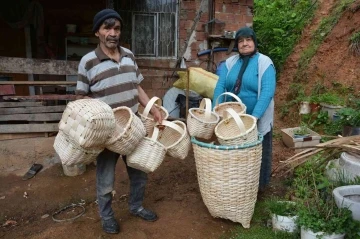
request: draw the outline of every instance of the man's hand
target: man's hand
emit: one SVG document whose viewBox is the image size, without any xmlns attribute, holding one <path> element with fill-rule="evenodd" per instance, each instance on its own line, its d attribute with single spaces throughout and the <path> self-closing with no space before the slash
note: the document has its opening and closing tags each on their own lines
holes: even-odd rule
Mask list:
<svg viewBox="0 0 360 239">
<path fill-rule="evenodd" d="M 151 110 L 151 114 L 153 115 L 155 121 L 159 123 L 160 124 L 162 123 L 163 117 L 160 111 L 157 107 L 153 106 Z"/>
</svg>

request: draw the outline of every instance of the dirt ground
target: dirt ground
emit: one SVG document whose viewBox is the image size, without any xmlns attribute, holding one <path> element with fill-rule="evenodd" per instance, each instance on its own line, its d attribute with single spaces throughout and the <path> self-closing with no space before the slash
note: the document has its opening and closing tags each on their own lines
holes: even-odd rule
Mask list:
<svg viewBox="0 0 360 239">
<path fill-rule="evenodd" d="M 212 217 L 203 203 L 198 186 L 194 159 L 191 153 L 184 161 L 167 158 L 155 173 L 149 174 L 145 203 L 146 207 L 157 212 L 159 216 L 159 220 L 153 223 L 145 222 L 138 218 L 131 216 L 127 209 L 127 199 L 129 183 L 123 162 L 119 161 L 116 171 L 116 181 L 113 208 L 120 223 L 121 233 L 117 235 L 109 235 L 102 232 L 95 201 L 96 197 L 95 182 L 95 165 L 89 165 L 83 175 L 72 177 L 65 176 L 60 164 L 43 170 L 30 180 L 23 181 L 19 175 L 13 174 L 0 177 L 0 238 L 30 238 L 34 239 L 63 238 L 115 238 L 146 239 L 169 238 L 204 239 L 218 238 L 227 234 L 234 228 L 241 225 L 230 221 Z M 309 65 L 310 86 L 318 79 L 323 79 L 325 85 L 330 85 L 332 81 L 336 81 L 357 87 L 360 74 L 360 59 L 347 54 L 348 39 L 354 30 L 360 30 L 360 12 L 347 11 L 341 18 L 338 24 L 328 36 Z M 313 21 L 304 32 L 302 37 L 294 52 L 288 59 L 278 82 L 276 97 L 276 106 L 273 158 L 273 169 L 280 162 L 295 154 L 294 150 L 286 148 L 281 141 L 280 128 L 295 127 L 296 115 L 289 116 L 284 119 L 279 118 L 279 106 L 286 101 L 289 84 L 293 82 L 293 78 L 300 55 L 310 41 L 311 31 L 315 29 L 322 17 L 326 16 L 336 1 L 330 1 L 322 0 Z M 52 220 L 52 213 L 72 203 L 82 203 L 86 211 L 81 217 L 71 222 L 56 222 Z M 274 175 L 273 182 L 280 181 L 278 175 Z M 279 189 L 273 185 L 268 191 L 275 191 Z M 18 146 L 14 142 L 14 148 L 8 151 L 16 151 Z M 356 1 L 354 7 L 360 5 L 360 1 Z M 5 225 L 6 221 L 14 224 Z"/>
</svg>

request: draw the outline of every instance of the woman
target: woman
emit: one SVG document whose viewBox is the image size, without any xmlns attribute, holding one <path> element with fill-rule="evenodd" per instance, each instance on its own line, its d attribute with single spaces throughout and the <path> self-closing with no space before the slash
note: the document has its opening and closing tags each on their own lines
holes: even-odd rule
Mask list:
<svg viewBox="0 0 360 239">
<path fill-rule="evenodd" d="M 259 188 L 262 191 L 270 183 L 272 155 L 272 133 L 274 109 L 274 98 L 276 83 L 276 74 L 273 62 L 270 58 L 262 54 L 257 51 L 257 41 L 255 33 L 251 28 L 243 27 L 236 32 L 235 40 L 238 45 L 239 54 L 230 57 L 222 64 L 218 70 L 219 79 L 214 92 L 213 100 L 215 101 L 219 95 L 225 92 L 231 92 L 238 95 L 247 108 L 246 113 L 254 116 L 257 120 L 258 131 L 264 136 L 262 154 L 262 159 L 260 175 Z M 218 103 L 233 100 L 223 97 L 219 99 Z"/>
</svg>

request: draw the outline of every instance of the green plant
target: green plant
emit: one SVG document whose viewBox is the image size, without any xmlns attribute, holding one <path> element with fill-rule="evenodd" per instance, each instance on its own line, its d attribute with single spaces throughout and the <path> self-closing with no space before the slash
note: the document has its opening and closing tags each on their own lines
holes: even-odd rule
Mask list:
<svg viewBox="0 0 360 239">
<path fill-rule="evenodd" d="M 359 223 L 352 219 L 352 214 L 350 210 L 346 208 L 338 208 L 332 195 L 332 191 L 336 185 L 323 176 L 323 170 L 316 166 L 317 161 L 321 161 L 322 155 L 318 155 L 301 167 L 296 171 L 295 178 L 297 180 L 295 186 L 299 186 L 299 182 L 301 182 L 307 193 L 298 204 L 298 225 L 311 230 L 314 232 L 323 232 L 326 234 L 330 234 L 334 233 L 339 234 L 346 233 L 347 238 L 352 238 L 356 235 Z"/>
<path fill-rule="evenodd" d="M 359 109 L 347 108 L 342 108 L 335 114 L 338 116 L 338 120 L 335 122 L 340 126 L 345 126 L 360 127 L 360 111 Z"/>
<path fill-rule="evenodd" d="M 274 62 L 277 69 L 281 70 L 283 64 L 292 51 L 294 46 L 301 35 L 304 27 L 312 17 L 313 13 L 317 6 L 317 1 L 301 0 L 294 1 L 282 0 L 254 0 L 254 16 L 253 20 L 254 24 L 254 29 L 257 35 L 260 51 L 271 57 Z"/>
<path fill-rule="evenodd" d="M 350 38 L 349 52 L 354 56 L 360 56 L 360 31 L 353 33 L 352 36 Z"/>
<path fill-rule="evenodd" d="M 302 125 L 293 131 L 294 136 L 297 135 L 302 136 L 311 134 L 310 133 L 310 132 L 306 124 L 300 124 Z"/>
<path fill-rule="evenodd" d="M 318 96 L 321 103 L 323 103 L 331 105 L 343 105 L 345 104 L 345 100 L 339 95 L 331 92 L 327 92 L 327 93 L 322 94 Z"/>
<path fill-rule="evenodd" d="M 270 213 L 271 214 L 275 214 L 281 216 L 295 216 L 297 207 L 296 203 L 291 201 L 285 201 L 278 198 L 273 197 L 267 200 L 266 200 L 265 204 L 267 209 Z"/>
</svg>

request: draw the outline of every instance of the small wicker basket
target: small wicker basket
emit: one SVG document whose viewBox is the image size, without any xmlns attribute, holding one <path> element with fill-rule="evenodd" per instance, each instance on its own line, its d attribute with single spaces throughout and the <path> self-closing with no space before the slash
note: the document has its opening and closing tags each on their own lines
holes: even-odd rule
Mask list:
<svg viewBox="0 0 360 239">
<path fill-rule="evenodd" d="M 135 149 L 134 151 L 127 156 L 127 166 L 135 168 L 147 173 L 155 171 L 160 165 L 164 159 L 166 152 L 165 146 L 158 141 L 159 129 L 155 126 L 153 130 L 151 130 L 152 134 L 151 138 L 147 137 L 143 138 Z"/>
<path fill-rule="evenodd" d="M 199 141 L 193 137 L 191 139 L 194 151 L 194 156 L 196 164 L 197 174 L 201 194 L 204 202 L 210 213 L 214 217 L 219 217 L 241 223 L 244 228 L 249 228 L 251 219 L 254 211 L 257 198 L 262 152 L 262 136 L 259 136 L 258 140 L 252 143 L 246 144 L 239 146 L 222 146 L 205 143 Z"/>
<path fill-rule="evenodd" d="M 180 121 L 174 121 L 172 122 L 164 120 L 161 125 L 166 125 L 164 129 L 160 131 L 159 142 L 163 144 L 167 149 L 167 154 L 175 158 L 182 159 L 186 158 L 191 147 L 190 137 L 187 131 L 186 124 Z"/>
<path fill-rule="evenodd" d="M 207 98 L 203 98 L 200 104 L 199 108 L 193 108 L 189 109 L 187 120 L 187 124 L 189 133 L 192 136 L 201 138 L 205 139 L 209 139 L 213 136 L 215 127 L 219 121 L 219 117 L 216 113 L 212 112 L 211 111 L 211 100 Z"/>
<path fill-rule="evenodd" d="M 167 119 L 169 115 L 168 111 L 163 107 L 160 105 L 162 105 L 162 101 L 160 98 L 156 97 L 152 97 L 149 101 L 145 108 L 144 108 L 143 112 L 139 112 L 140 117 L 145 127 L 147 135 L 151 135 L 154 127 L 157 122 L 155 122 L 153 116 L 150 114 L 149 113 L 152 107 L 153 106 L 157 107 L 161 113 L 163 117 L 163 119 Z M 154 104 L 157 102 L 159 104 Z"/>
<path fill-rule="evenodd" d="M 245 104 L 243 104 L 240 98 L 234 94 L 230 92 L 224 92 L 218 96 L 215 102 L 214 112 L 216 112 L 222 120 L 224 111 L 228 108 L 231 108 L 235 110 L 235 112 L 239 113 L 240 114 L 245 114 L 246 112 L 246 108 Z M 228 95 L 232 97 L 237 101 L 235 102 L 226 102 L 218 104 L 219 99 L 221 96 L 226 97 L 223 95 Z"/>
<path fill-rule="evenodd" d="M 114 131 L 116 125 L 113 111 L 109 105 L 97 99 L 83 99 L 69 102 L 66 108 L 59 123 L 59 129 L 71 138 L 81 146 L 86 148 L 101 147 L 106 143 Z"/>
<path fill-rule="evenodd" d="M 246 143 L 250 143 L 256 141 L 258 138 L 258 133 L 256 121 L 256 118 L 250 115 L 244 114 L 240 114 L 236 113 L 233 109 L 229 108 L 225 110 L 224 117 L 215 128 L 215 134 L 218 140 L 221 145 L 231 145 L 229 146 L 240 145 Z M 230 114 L 230 117 L 227 115 Z"/>
<path fill-rule="evenodd" d="M 112 151 L 122 155 L 127 155 L 131 153 L 145 136 L 146 132 L 145 128 L 142 122 L 131 110 L 131 109 L 125 106 L 123 106 L 113 109 L 116 122 L 116 128 L 108 142 L 106 144 L 106 148 Z"/>
<path fill-rule="evenodd" d="M 67 166 L 71 166 L 81 164 L 87 164 L 92 162 L 96 160 L 97 156 L 105 149 L 101 147 L 88 149 L 84 148 L 79 145 L 67 135 L 62 131 L 60 129 L 55 139 L 53 146 L 57 154 L 58 154 L 63 165 Z"/>
</svg>

